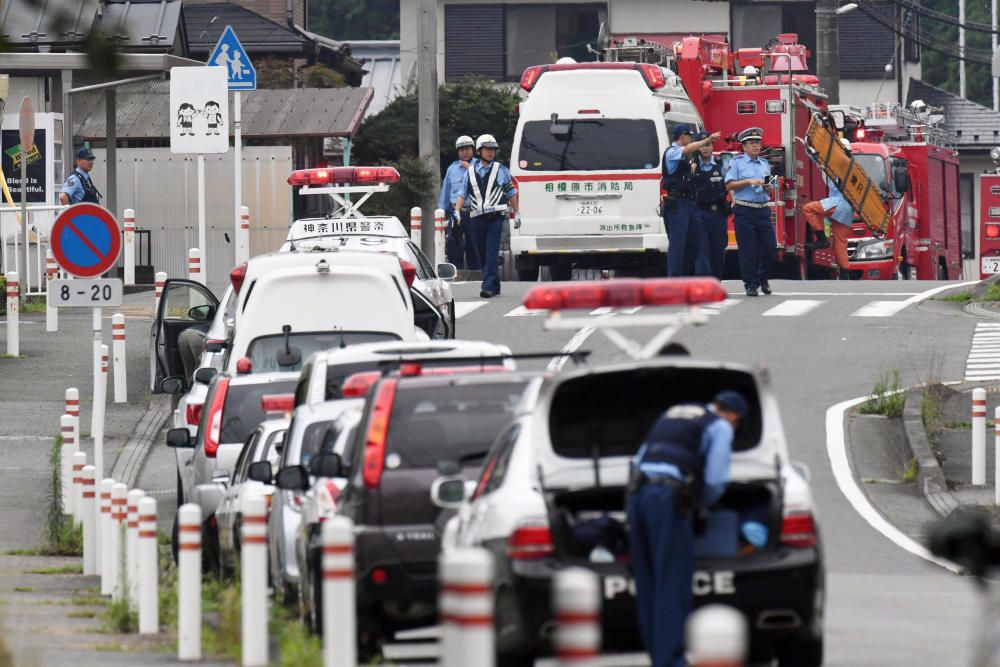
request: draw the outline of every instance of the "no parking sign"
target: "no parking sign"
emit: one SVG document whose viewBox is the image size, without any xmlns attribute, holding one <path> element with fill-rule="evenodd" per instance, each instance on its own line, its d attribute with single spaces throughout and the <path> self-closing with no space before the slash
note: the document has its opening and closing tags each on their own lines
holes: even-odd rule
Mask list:
<svg viewBox="0 0 1000 667">
<path fill-rule="evenodd" d="M 71 206 L 58 216 L 51 230 L 51 248 L 58 265 L 72 275 L 81 278 L 90 278 L 98 276 L 109 270 L 117 261 L 121 248 L 121 236 L 117 221 L 107 209 L 93 203 L 82 203 Z"/>
</svg>

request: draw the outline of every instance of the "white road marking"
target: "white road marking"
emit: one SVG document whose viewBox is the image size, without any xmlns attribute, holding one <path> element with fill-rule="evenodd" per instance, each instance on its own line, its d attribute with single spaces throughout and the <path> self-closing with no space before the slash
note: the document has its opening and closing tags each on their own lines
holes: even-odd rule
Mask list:
<svg viewBox="0 0 1000 667">
<path fill-rule="evenodd" d="M 723 301 L 702 305 L 698 307 L 702 313 L 708 316 L 720 315 L 724 311 L 742 302 L 742 299 L 728 298 Z"/>
<path fill-rule="evenodd" d="M 797 299 L 792 300 L 787 300 L 765 311 L 761 316 L 768 316 L 791 317 L 805 315 L 825 302 L 820 300 Z"/>
<path fill-rule="evenodd" d="M 552 372 L 559 372 L 570 358 L 568 355 L 577 351 L 583 344 L 596 330 L 594 327 L 585 327 L 575 333 L 571 339 L 559 350 L 564 354 L 561 356 L 553 357 L 547 367 L 547 371 Z"/>
<path fill-rule="evenodd" d="M 523 306 L 519 306 L 505 313 L 505 317 L 514 317 L 533 316 L 544 315 L 547 311 L 543 309 L 528 309 Z"/>
<path fill-rule="evenodd" d="M 52 436 L 26 435 L 0 435 L 0 441 L 52 441 L 56 438 Z"/>
<path fill-rule="evenodd" d="M 459 319 L 483 306 L 487 305 L 488 301 L 455 301 L 455 315 L 456 319 Z"/>
<path fill-rule="evenodd" d="M 997 323 L 979 322 L 976 326 L 972 339 L 970 351 L 967 359 L 964 377 L 968 380 L 983 380 L 1000 378 L 1000 330 Z"/>
<path fill-rule="evenodd" d="M 841 491 L 861 517 L 865 519 L 869 525 L 898 546 L 910 553 L 942 567 L 956 574 L 961 572 L 961 568 L 949 562 L 936 558 L 923 546 L 905 534 L 885 519 L 871 504 L 855 480 L 848 459 L 844 428 L 845 415 L 848 409 L 866 400 L 867 396 L 840 402 L 829 408 L 826 414 L 827 452 L 836 481 Z"/>
<path fill-rule="evenodd" d="M 784 292 L 774 291 L 773 296 L 822 296 L 845 297 L 872 296 L 917 296 L 923 293 L 903 292 L 863 292 L 859 293 L 843 292 Z"/>
<path fill-rule="evenodd" d="M 890 317 L 910 305 L 905 301 L 874 301 L 867 304 L 860 309 L 851 314 L 851 316 L 858 317 Z"/>
</svg>

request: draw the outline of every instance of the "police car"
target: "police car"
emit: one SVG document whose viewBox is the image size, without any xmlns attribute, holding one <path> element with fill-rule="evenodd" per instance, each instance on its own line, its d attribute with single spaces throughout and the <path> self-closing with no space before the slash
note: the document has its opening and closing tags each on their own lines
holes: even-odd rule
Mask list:
<svg viewBox="0 0 1000 667">
<path fill-rule="evenodd" d="M 447 316 L 451 338 L 455 335 L 455 306 L 450 282 L 458 273 L 453 263 L 439 263 L 435 266 L 411 240 L 403 224 L 394 216 L 371 216 L 362 214 L 359 209 L 373 194 L 387 191 L 390 184 L 398 182 L 399 174 L 393 167 L 333 167 L 293 171 L 287 182 L 298 189 L 298 194 L 305 196 L 328 195 L 333 208 L 324 216 L 299 219 L 292 224 L 281 251 L 305 251 L 338 249 L 393 253 L 406 263 L 415 274 L 411 285 Z M 361 196 L 357 201 L 347 200 L 347 195 Z"/>
<path fill-rule="evenodd" d="M 624 512 L 631 461 L 655 420 L 671 405 L 692 400 L 707 402 L 721 389 L 739 390 L 747 399 L 751 410 L 735 438 L 731 467 L 732 482 L 709 516 L 705 533 L 696 542 L 697 562 L 692 584 L 696 606 L 716 601 L 739 609 L 747 617 L 754 660 L 777 659 L 780 666 L 819 666 L 823 651 L 824 564 L 807 471 L 791 463 L 777 402 L 766 374 L 741 365 L 644 354 L 628 362 L 574 370 L 536 380 L 526 391 L 513 421 L 494 442 L 474 485 L 457 478 L 439 478 L 431 492 L 438 506 L 459 508 L 441 538 L 444 550 L 473 546 L 486 548 L 495 556 L 494 607 L 498 665 L 531 664 L 536 655 L 547 652 L 554 621 L 550 604 L 552 576 L 570 564 L 588 568 L 600 575 L 603 594 L 603 646 L 610 651 L 641 651 L 633 581 L 629 573 L 627 525 Z M 649 281 L 612 281 L 541 286 L 527 293 L 525 307 L 574 307 L 678 305 L 711 296 L 715 288 L 725 296 L 717 281 L 689 280 L 680 292 L 672 279 Z"/>
</svg>

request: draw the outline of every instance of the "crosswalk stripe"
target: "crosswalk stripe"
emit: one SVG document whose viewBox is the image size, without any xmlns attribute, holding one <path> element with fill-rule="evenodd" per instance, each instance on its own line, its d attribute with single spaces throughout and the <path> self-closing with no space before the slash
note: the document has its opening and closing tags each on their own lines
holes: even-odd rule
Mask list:
<svg viewBox="0 0 1000 667">
<path fill-rule="evenodd" d="M 968 380 L 990 380 L 1000 378 L 1000 323 L 992 322 L 979 322 L 976 326 L 972 339 L 970 351 L 966 361 L 964 377 Z"/>
<path fill-rule="evenodd" d="M 523 306 L 518 306 L 505 314 L 505 317 L 513 317 L 536 316 L 545 314 L 546 310 L 536 309 L 528 309 Z"/>
<path fill-rule="evenodd" d="M 487 305 L 487 301 L 474 301 L 470 302 L 458 301 L 455 304 L 455 315 L 456 319 L 459 319 L 483 306 Z"/>
<path fill-rule="evenodd" d="M 794 300 L 787 300 L 769 309 L 762 314 L 764 316 L 776 316 L 791 317 L 803 315 L 820 306 L 824 301 L 818 300 L 796 299 Z"/>
<path fill-rule="evenodd" d="M 891 317 L 903 309 L 908 305 L 907 301 L 872 301 L 850 315 L 856 317 Z"/>
</svg>

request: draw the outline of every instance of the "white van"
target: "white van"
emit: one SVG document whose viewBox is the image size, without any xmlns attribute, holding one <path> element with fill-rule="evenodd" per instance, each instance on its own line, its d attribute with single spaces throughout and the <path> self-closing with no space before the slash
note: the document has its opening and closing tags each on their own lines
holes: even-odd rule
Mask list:
<svg viewBox="0 0 1000 667">
<path fill-rule="evenodd" d="M 678 78 L 669 70 L 658 65 L 642 63 L 560 63 L 526 68 L 520 84 L 529 94 L 521 106 L 511 159 L 511 171 L 518 185 L 522 226 L 511 230 L 511 249 L 520 280 L 536 280 L 539 265 L 549 265 L 553 279 L 569 279 L 572 268 L 638 267 L 654 275 L 664 275 L 668 241 L 659 211 L 661 158 L 669 143 L 670 125 L 683 121 L 700 128 L 701 120 Z"/>
</svg>

